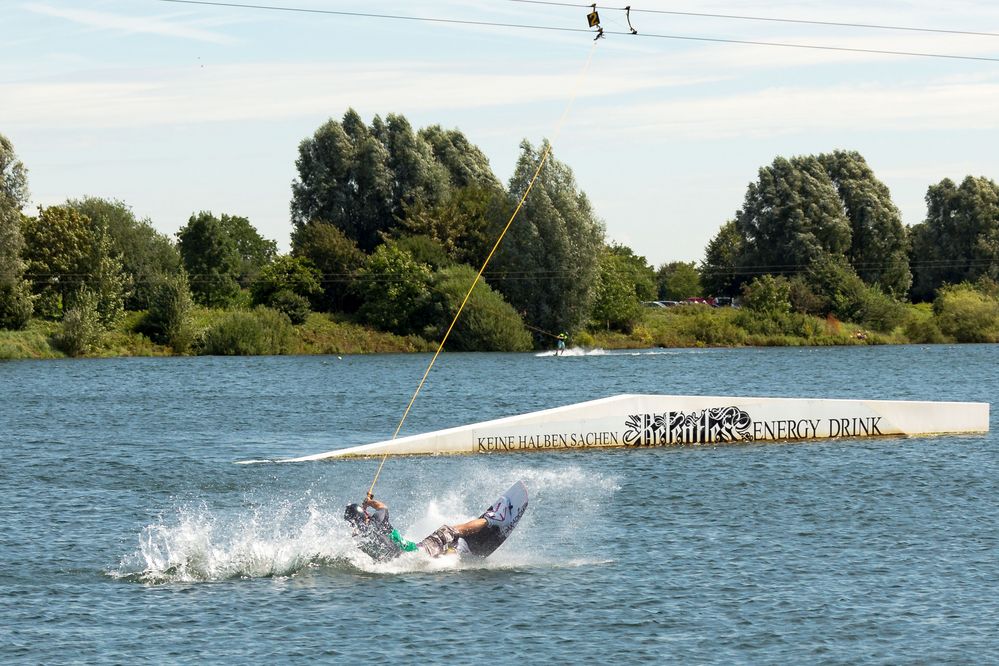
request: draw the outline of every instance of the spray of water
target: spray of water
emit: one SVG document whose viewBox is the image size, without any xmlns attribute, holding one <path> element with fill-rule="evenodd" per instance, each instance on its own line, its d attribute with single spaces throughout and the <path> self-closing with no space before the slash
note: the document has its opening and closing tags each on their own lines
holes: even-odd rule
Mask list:
<svg viewBox="0 0 999 666">
<path fill-rule="evenodd" d="M 483 464 L 472 464 L 442 492 L 440 478 L 409 479 L 406 487 L 386 491 L 400 500 L 392 510 L 393 523 L 410 539 L 418 540 L 444 523 L 457 523 L 479 514 L 509 482 L 523 478 L 531 494 L 530 506 L 511 538 L 485 561 L 447 556 L 433 559 L 420 552 L 408 553 L 387 563 L 376 563 L 357 549 L 341 514 L 348 498 L 307 491 L 294 500 L 266 498 L 234 507 L 211 507 L 204 503 L 180 506 L 140 530 L 136 549 L 121 558 L 118 567 L 107 573 L 114 578 L 151 584 L 297 576 L 309 571 L 325 574 L 363 573 L 389 575 L 471 569 L 513 569 L 576 566 L 598 563 L 602 560 L 578 551 L 578 536 L 618 487 L 615 478 L 570 466 L 547 471 L 526 466 L 505 471 L 498 487 L 496 470 Z"/>
<path fill-rule="evenodd" d="M 598 348 L 588 349 L 577 347 L 572 347 L 564 350 L 557 355 L 562 356 L 570 357 L 593 356 L 605 355 L 605 350 Z M 535 354 L 536 357 L 551 357 L 556 356 L 556 350 L 547 350 Z"/>
<path fill-rule="evenodd" d="M 612 356 L 672 356 L 705 353 L 699 350 L 661 348 L 642 350 L 607 350 L 600 348 L 594 348 L 590 349 L 577 347 L 569 348 L 558 354 L 558 356 L 571 357 Z M 536 357 L 553 357 L 557 355 L 555 350 L 546 350 L 535 354 Z"/>
</svg>

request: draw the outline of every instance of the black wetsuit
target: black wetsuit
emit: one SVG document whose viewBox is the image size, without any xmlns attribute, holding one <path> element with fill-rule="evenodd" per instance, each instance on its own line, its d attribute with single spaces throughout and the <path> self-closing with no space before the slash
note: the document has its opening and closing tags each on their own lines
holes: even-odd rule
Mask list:
<svg viewBox="0 0 999 666">
<path fill-rule="evenodd" d="M 360 550 L 376 561 L 381 562 L 390 560 L 413 548 L 405 547 L 412 542 L 407 542 L 398 536 L 398 531 L 393 529 L 389 521 L 388 508 L 369 513 L 369 520 L 355 525 L 354 537 Z"/>
<path fill-rule="evenodd" d="M 370 513 L 368 521 L 355 525 L 354 537 L 360 550 L 379 563 L 391 560 L 406 552 L 421 550 L 433 557 L 438 556 L 456 548 L 459 536 L 449 525 L 444 525 L 417 544 L 403 538 L 398 531 L 392 527 L 389 521 L 388 509 L 384 508 Z"/>
</svg>

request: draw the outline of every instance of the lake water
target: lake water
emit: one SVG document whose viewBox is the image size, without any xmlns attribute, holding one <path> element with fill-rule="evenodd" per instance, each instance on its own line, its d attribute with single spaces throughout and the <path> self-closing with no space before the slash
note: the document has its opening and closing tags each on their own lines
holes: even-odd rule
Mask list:
<svg viewBox="0 0 999 666">
<path fill-rule="evenodd" d="M 316 357 L 122 359 L 0 363 L 0 661 L 31 663 L 323 662 L 586 663 L 661 661 L 684 663 L 982 663 L 999 661 L 999 441 L 994 414 L 989 435 L 825 441 L 808 443 L 388 459 L 374 492 L 392 506 L 393 522 L 406 536 L 420 538 L 444 522 L 469 519 L 519 477 L 531 489 L 531 507 L 508 543 L 477 566 L 413 556 L 378 566 L 354 549 L 341 515 L 345 503 L 360 500 L 374 476 L 378 460 L 237 465 L 243 459 L 293 457 L 391 437 L 430 355 Z M 650 351 L 551 356 L 528 354 L 442 354 L 401 433 L 410 434 L 622 393 L 993 401 L 999 392 L 999 345 Z"/>
</svg>

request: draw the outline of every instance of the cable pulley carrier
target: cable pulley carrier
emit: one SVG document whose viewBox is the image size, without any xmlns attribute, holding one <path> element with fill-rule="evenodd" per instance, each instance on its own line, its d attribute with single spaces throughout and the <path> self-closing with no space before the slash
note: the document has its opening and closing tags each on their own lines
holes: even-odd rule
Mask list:
<svg viewBox="0 0 999 666">
<path fill-rule="evenodd" d="M 597 28 L 597 32 L 594 41 L 604 37 L 604 33 L 603 29 L 600 25 L 600 20 L 599 15 L 596 9 L 596 5 L 595 3 L 591 5 L 591 12 L 587 14 L 587 20 L 589 28 Z"/>
</svg>

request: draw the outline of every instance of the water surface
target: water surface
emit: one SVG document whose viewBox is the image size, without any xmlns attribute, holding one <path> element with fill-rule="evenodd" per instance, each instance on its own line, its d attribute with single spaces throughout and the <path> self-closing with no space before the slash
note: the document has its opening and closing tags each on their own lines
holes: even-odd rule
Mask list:
<svg viewBox="0 0 999 666">
<path fill-rule="evenodd" d="M 999 438 L 992 434 L 717 447 L 506 454 L 487 456 L 389 459 L 375 491 L 392 506 L 393 522 L 409 537 L 421 537 L 442 523 L 469 518 L 519 477 L 531 488 L 531 508 L 509 541 L 491 558 L 475 566 L 414 556 L 377 566 L 355 551 L 340 517 L 344 503 L 360 500 L 374 476 L 378 460 L 242 466 L 236 460 L 304 455 L 390 437 L 427 363 L 429 355 L 134 359 L 0 362 L 0 660 L 8 663 L 310 661 L 358 663 L 394 660 L 515 663 L 665 660 L 687 663 L 977 663 L 999 660 L 999 531 L 997 521 Z M 623 393 L 987 401 L 997 394 L 998 345 L 676 350 L 582 354 L 560 358 L 530 354 L 443 354 L 400 434 L 415 433 Z"/>
</svg>

